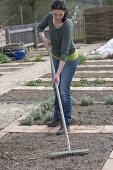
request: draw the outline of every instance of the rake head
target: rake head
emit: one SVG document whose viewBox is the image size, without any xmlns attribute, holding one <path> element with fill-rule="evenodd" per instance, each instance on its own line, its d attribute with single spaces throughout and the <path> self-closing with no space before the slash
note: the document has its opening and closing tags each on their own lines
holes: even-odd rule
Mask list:
<svg viewBox="0 0 113 170">
<path fill-rule="evenodd" d="M 49 154 L 49 157 L 52 159 L 64 157 L 70 156 L 74 156 L 74 155 L 78 156 L 82 156 L 89 153 L 89 149 L 77 149 L 79 150 L 66 151 L 56 152 Z"/>
</svg>

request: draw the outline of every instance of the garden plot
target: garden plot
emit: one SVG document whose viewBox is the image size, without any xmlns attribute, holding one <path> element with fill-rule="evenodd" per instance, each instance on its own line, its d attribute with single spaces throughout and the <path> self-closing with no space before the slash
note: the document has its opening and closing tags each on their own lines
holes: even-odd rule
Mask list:
<svg viewBox="0 0 113 170">
<path fill-rule="evenodd" d="M 89 154 L 88 154 L 84 156 L 75 156 L 57 159 L 53 159 L 51 160 L 48 156 L 49 153 L 66 150 L 65 144 L 65 140 L 64 136 L 57 136 L 54 134 L 46 134 L 32 133 L 34 134 L 26 133 L 12 133 L 5 136 L 5 137 L 0 140 L 0 169 L 5 170 L 5 169 L 26 170 L 65 170 L 98 170 L 102 170 L 102 169 L 108 158 L 113 148 L 113 138 L 112 134 L 69 134 L 70 139 L 72 148 L 74 149 L 85 148 L 89 148 Z"/>
<path fill-rule="evenodd" d="M 88 126 L 98 126 L 113 125 L 113 106 L 111 105 L 104 104 L 100 103 L 95 103 L 93 104 L 88 106 L 84 106 L 80 104 L 73 104 L 72 115 L 72 123 L 70 124 L 74 125 L 83 126 L 81 125 Z M 48 109 L 43 110 L 45 106 L 47 109 L 47 104 L 46 106 L 41 104 L 41 108 L 34 110 L 33 110 L 29 116 L 29 119 L 27 115 L 26 119 L 21 119 L 23 120 L 19 122 L 23 123 L 21 124 L 23 125 L 43 125 L 47 124 L 47 122 L 51 120 L 53 117 L 54 108 L 53 107 Z M 28 120 L 32 119 L 29 122 L 25 120 L 28 119 Z M 35 117 L 35 118 L 33 121 L 32 116 Z M 39 109 L 41 109 L 41 112 L 39 112 Z M 37 117 L 39 118 L 36 119 L 36 117 Z M 33 115 L 35 114 L 36 116 Z"/>
<path fill-rule="evenodd" d="M 18 89 L 15 89 L 11 90 L 11 91 L 0 96 L 0 100 L 1 102 L 4 101 L 13 101 L 22 103 L 25 102 L 23 103 L 32 102 L 36 102 L 45 100 L 54 95 L 53 91 L 51 90 L 47 91 L 49 90 L 42 91 L 44 90 L 35 90 L 37 89 L 31 90 L 22 89 L 16 90 Z"/>
<path fill-rule="evenodd" d="M 14 89 L 9 92 L 4 94 L 0 96 L 0 100 L 1 102 L 4 101 L 12 101 L 21 102 L 19 103 L 24 102 L 31 102 L 35 101 L 36 102 L 46 100 L 50 97 L 53 97 L 54 95 L 54 93 L 52 89 L 51 90 L 47 90 L 46 87 L 44 90 L 36 89 L 28 89 L 30 90 L 24 89 Z M 75 90 L 70 91 L 72 92 L 72 94 L 73 98 L 78 102 L 80 102 L 81 98 L 85 95 L 86 95 L 90 96 L 93 100 L 95 102 L 104 102 L 104 98 L 110 95 L 111 93 L 113 96 L 113 91 L 111 90 L 97 90 L 99 91 L 93 90 L 82 90 L 84 89 L 80 90 L 79 88 L 77 91 L 75 87 Z"/>
</svg>

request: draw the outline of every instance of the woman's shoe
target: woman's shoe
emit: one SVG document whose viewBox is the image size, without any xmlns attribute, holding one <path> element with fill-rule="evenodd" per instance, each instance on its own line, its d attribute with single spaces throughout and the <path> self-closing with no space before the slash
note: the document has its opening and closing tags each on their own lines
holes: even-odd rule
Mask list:
<svg viewBox="0 0 113 170">
<path fill-rule="evenodd" d="M 60 120 L 52 119 L 54 120 L 49 121 L 47 124 L 48 127 L 55 127 L 59 125 L 60 125 Z"/>
<path fill-rule="evenodd" d="M 65 132 L 64 127 L 61 126 L 57 132 L 56 135 L 61 135 L 65 134 Z M 68 125 L 67 127 L 67 132 L 71 131 L 70 130 L 70 127 Z"/>
</svg>

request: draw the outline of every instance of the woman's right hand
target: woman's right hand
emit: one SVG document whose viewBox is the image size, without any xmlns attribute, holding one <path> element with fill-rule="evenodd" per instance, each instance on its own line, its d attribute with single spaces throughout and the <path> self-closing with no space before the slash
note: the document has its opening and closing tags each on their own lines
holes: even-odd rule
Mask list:
<svg viewBox="0 0 113 170">
<path fill-rule="evenodd" d="M 40 32 L 39 35 L 42 40 L 44 43 L 45 48 L 47 48 L 48 49 L 51 44 L 50 40 L 45 37 L 44 32 Z"/>
<path fill-rule="evenodd" d="M 50 40 L 45 37 L 43 40 L 45 48 L 48 49 L 51 43 L 50 44 Z"/>
</svg>

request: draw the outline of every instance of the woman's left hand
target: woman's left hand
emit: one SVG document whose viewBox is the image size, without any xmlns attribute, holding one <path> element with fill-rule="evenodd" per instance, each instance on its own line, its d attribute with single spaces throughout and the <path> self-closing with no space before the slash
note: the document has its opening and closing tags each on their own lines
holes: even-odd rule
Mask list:
<svg viewBox="0 0 113 170">
<path fill-rule="evenodd" d="M 59 83 L 60 79 L 59 74 L 56 73 L 53 78 L 53 83 L 55 83 L 56 82 L 59 86 Z"/>
</svg>

